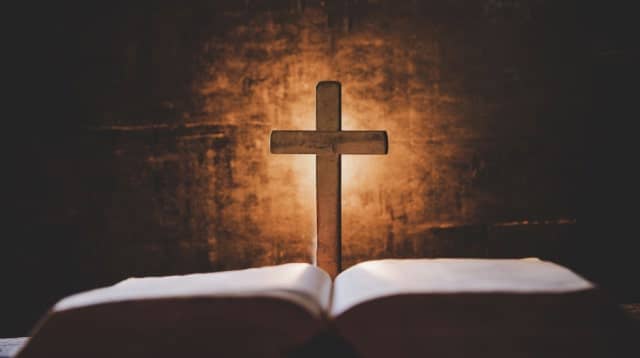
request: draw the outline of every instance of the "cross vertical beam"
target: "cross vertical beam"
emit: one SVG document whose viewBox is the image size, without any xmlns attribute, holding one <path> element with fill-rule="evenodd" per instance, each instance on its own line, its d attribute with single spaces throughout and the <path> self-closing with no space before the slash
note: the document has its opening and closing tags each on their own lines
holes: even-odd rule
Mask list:
<svg viewBox="0 0 640 358">
<path fill-rule="evenodd" d="M 316 158 L 316 194 L 317 216 L 317 264 L 326 270 L 333 279 L 341 270 L 341 158 L 339 153 L 333 154 L 319 154 Z M 341 131 L 341 86 L 339 82 L 324 81 L 317 84 L 316 91 L 316 131 Z"/>
</svg>

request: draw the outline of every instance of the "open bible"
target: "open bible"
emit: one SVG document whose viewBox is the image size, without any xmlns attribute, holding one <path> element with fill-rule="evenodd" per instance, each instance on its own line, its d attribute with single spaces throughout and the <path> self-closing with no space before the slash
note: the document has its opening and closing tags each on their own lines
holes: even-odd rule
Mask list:
<svg viewBox="0 0 640 358">
<path fill-rule="evenodd" d="M 429 356 L 435 357 L 528 356 L 608 356 L 618 345 L 612 332 L 619 332 L 615 306 L 609 303 L 595 286 L 562 266 L 535 259 L 404 259 L 371 261 L 358 264 L 339 274 L 333 283 L 325 272 L 309 264 L 296 263 L 234 271 L 163 277 L 131 278 L 111 286 L 66 297 L 57 303 L 37 326 L 31 339 L 18 353 L 18 357 L 200 357 L 254 356 L 271 357 L 313 355 L 316 350 L 308 347 L 321 336 L 330 336 L 342 342 L 341 349 L 331 355 L 370 357 Z"/>
</svg>

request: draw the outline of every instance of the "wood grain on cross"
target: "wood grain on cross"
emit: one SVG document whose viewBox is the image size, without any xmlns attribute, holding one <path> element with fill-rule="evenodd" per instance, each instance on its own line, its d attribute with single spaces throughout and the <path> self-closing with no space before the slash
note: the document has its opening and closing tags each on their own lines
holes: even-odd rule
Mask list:
<svg viewBox="0 0 640 358">
<path fill-rule="evenodd" d="M 316 154 L 316 193 L 317 215 L 317 265 L 326 270 L 333 279 L 341 270 L 341 162 L 340 155 L 345 154 L 386 154 L 388 149 L 387 133 L 383 131 L 341 131 L 341 86 L 339 82 L 331 81 L 322 81 L 316 87 L 316 131 L 288 130 L 272 131 L 270 143 L 271 154 Z"/>
</svg>

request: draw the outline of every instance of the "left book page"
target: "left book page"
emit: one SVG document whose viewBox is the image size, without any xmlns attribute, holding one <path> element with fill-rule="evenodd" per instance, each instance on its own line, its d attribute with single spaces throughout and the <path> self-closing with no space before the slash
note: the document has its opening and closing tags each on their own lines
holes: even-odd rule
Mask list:
<svg viewBox="0 0 640 358">
<path fill-rule="evenodd" d="M 94 357 L 111 356 L 128 357 L 151 356 L 157 357 L 196 356 L 282 356 L 292 354 L 324 327 L 323 316 L 328 309 L 331 291 L 331 280 L 324 271 L 304 262 L 233 271 L 162 277 L 130 278 L 111 286 L 66 297 L 56 304 L 39 324 L 27 345 L 18 353 L 18 357 L 60 356 L 71 357 L 90 356 Z"/>
</svg>

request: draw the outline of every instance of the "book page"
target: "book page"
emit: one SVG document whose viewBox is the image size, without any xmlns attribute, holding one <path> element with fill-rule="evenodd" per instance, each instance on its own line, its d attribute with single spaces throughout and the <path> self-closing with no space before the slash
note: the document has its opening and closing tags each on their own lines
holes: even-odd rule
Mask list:
<svg viewBox="0 0 640 358">
<path fill-rule="evenodd" d="M 63 299 L 54 306 L 53 312 L 68 310 L 93 305 L 135 300 L 147 300 L 177 298 L 210 297 L 278 297 L 295 303 L 304 307 L 316 317 L 321 316 L 323 312 L 327 312 L 331 293 L 331 280 L 324 271 L 306 263 L 292 263 L 282 265 L 231 271 L 160 277 L 130 278 L 109 287 L 101 288 L 73 295 Z"/>
<path fill-rule="evenodd" d="M 553 263 L 534 259 L 389 259 L 360 263 L 342 272 L 335 280 L 332 306 L 330 310 L 331 316 L 335 317 L 360 303 L 382 297 L 404 294 L 460 293 L 491 293 L 496 292 L 519 293 L 559 293 L 590 289 L 593 285 L 566 268 Z"/>
<path fill-rule="evenodd" d="M 27 337 L 21 337 L 19 338 L 0 338 L 0 358 L 7 358 L 14 357 L 21 347 L 25 345 L 29 338 Z"/>
</svg>

